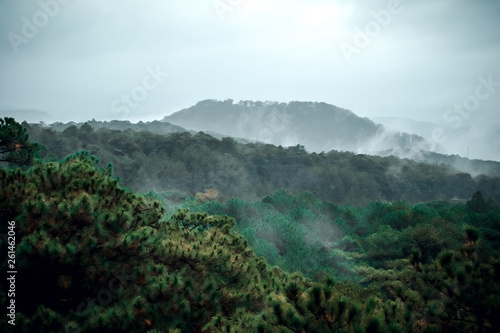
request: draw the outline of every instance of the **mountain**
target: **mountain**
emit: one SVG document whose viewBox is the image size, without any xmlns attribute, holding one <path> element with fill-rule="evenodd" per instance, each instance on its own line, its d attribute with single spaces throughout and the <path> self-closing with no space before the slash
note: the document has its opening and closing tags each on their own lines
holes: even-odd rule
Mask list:
<svg viewBox="0 0 500 333">
<path fill-rule="evenodd" d="M 58 122 L 45 126 L 57 131 L 62 132 L 74 125 L 78 130 L 86 123 L 95 130 L 98 130 L 102 128 L 121 131 L 130 130 L 137 132 L 149 132 L 155 134 L 164 135 L 174 133 L 179 133 L 188 132 L 193 135 L 197 133 L 196 131 L 186 129 L 180 126 L 174 125 L 168 122 L 163 122 L 157 121 L 132 123 L 132 122 L 125 120 L 99 121 L 93 119 L 84 123 L 69 122 L 67 123 Z M 226 136 L 215 132 L 207 131 L 205 132 L 214 138 L 221 139 Z M 247 143 L 250 141 L 242 138 L 232 138 L 236 141 L 242 143 Z"/>
<path fill-rule="evenodd" d="M 171 115 L 164 117 L 162 121 L 168 122 L 197 131 L 211 131 L 234 137 L 243 137 L 250 140 L 285 146 L 302 145 L 309 151 L 318 152 L 336 150 L 351 151 L 361 153 L 372 153 L 388 149 L 395 151 L 399 149 L 428 150 L 432 146 L 425 139 L 419 136 L 396 131 L 390 131 L 368 119 L 359 117 L 352 112 L 348 110 L 324 103 L 308 102 L 292 102 L 288 103 L 243 101 L 235 104 L 232 100 L 221 101 L 213 100 L 204 100 L 189 108 L 181 110 Z"/>
</svg>

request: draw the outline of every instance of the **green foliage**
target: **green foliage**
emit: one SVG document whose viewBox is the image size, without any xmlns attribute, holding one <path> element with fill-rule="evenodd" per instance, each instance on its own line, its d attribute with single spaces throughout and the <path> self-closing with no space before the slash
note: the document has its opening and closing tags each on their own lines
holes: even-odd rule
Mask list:
<svg viewBox="0 0 500 333">
<path fill-rule="evenodd" d="M 38 125 L 32 125 L 29 130 L 32 139 L 47 146 L 46 158 L 60 159 L 83 149 L 99 157 L 101 168 L 111 162 L 125 187 L 141 193 L 154 192 L 179 191 L 191 195 L 210 189 L 216 190 L 221 201 L 235 198 L 254 201 L 265 198 L 283 209 L 292 203 L 287 200 L 286 194 L 295 194 L 307 191 L 320 199 L 340 204 L 366 205 L 374 201 L 384 202 L 404 200 L 410 203 L 434 200 L 464 199 L 479 189 L 484 195 L 500 200 L 500 178 L 481 176 L 474 178 L 467 174 L 459 173 L 443 165 L 433 165 L 395 158 L 353 154 L 348 152 L 307 153 L 302 146 L 285 147 L 251 143 L 243 144 L 229 138 L 218 139 L 201 132 L 194 135 L 187 132 L 168 133 L 164 135 L 153 134 L 147 130 L 165 133 L 157 130 L 158 124 L 151 125 L 89 122 L 79 128 L 54 124 L 52 128 L 43 128 Z M 395 229 L 404 228 L 409 217 L 402 208 L 391 217 Z M 297 201 L 304 205 L 310 198 L 305 195 Z M 127 129 L 133 127 L 139 131 Z"/>
<path fill-rule="evenodd" d="M 177 190 L 140 196 L 120 186 L 120 180 L 113 177 L 113 167 L 82 151 L 59 162 L 37 162 L 29 169 L 0 169 L 0 220 L 16 222 L 16 266 L 20 273 L 16 281 L 17 327 L 21 331 L 68 332 L 425 332 L 441 331 L 496 332 L 500 326 L 499 250 L 500 208 L 495 202 L 476 193 L 468 203 L 427 202 L 413 205 L 406 201 L 390 203 L 372 203 L 364 207 L 350 205 L 340 206 L 319 200 L 310 191 L 295 195 L 284 188 L 252 203 L 239 199 L 223 200 L 212 195 L 210 200 L 201 200 Z M 185 166 L 196 171 L 216 156 L 204 155 L 219 149 L 219 141 L 202 134 L 195 136 L 179 134 L 168 138 L 186 147 L 191 159 Z M 153 154 L 164 148 L 154 145 L 154 141 L 130 144 L 126 133 L 117 132 L 115 138 L 130 169 L 140 166 L 135 158 L 144 143 Z M 71 127 L 64 134 L 86 137 L 88 148 L 96 142 L 95 134 L 106 136 L 106 132 L 85 126 L 82 131 Z M 307 163 L 305 151 L 299 146 L 292 149 L 277 149 L 279 158 L 293 157 L 296 163 Z M 203 189 L 214 188 L 210 174 L 216 170 L 208 166 L 197 182 L 203 182 Z M 223 149 L 245 154 L 242 147 L 226 140 Z M 355 159 L 352 166 L 360 170 L 368 157 Z M 1 283 L 0 300 L 7 300 L 5 279 Z M 367 168 L 376 170 L 384 164 L 369 163 Z M 179 152 L 171 147 L 169 153 L 177 160 Z M 278 184 L 291 185 L 284 176 Z M 0 267 L 7 271 L 5 256 Z M 269 170 L 257 169 L 265 177 Z M 5 248 L 7 242 L 1 238 L 0 245 Z M 8 331 L 5 320 L 0 329 Z M 1 232 L 8 230 L 3 222 Z"/>
<path fill-rule="evenodd" d="M 478 213 L 483 213 L 487 209 L 487 205 L 485 200 L 481 192 L 477 191 L 478 192 L 475 192 L 471 199 L 467 201 L 467 205 L 466 205 L 469 212 Z"/>
<path fill-rule="evenodd" d="M 16 122 L 14 118 L 5 117 L 4 119 L 0 118 L 0 162 L 6 162 L 12 165 L 29 165 L 33 164 L 35 158 L 42 147 L 40 144 L 30 142 L 27 130 L 20 124 Z"/>
<path fill-rule="evenodd" d="M 97 160 L 83 151 L 60 162 L 38 163 L 26 172 L 0 170 L 2 186 L 1 219 L 16 221 L 18 245 L 16 251 L 18 275 L 17 324 L 21 331 L 73 331 L 140 332 L 153 329 L 216 332 L 221 330 L 246 331 L 263 323 L 261 315 L 272 310 L 271 303 L 283 293 L 283 287 L 293 278 L 276 268 L 270 268 L 262 258 L 256 257 L 243 238 L 231 230 L 235 220 L 226 216 L 216 216 L 182 210 L 167 220 L 162 219 L 163 208 L 152 196 L 140 197 L 120 187 L 118 181 L 110 176 L 110 171 L 96 168 Z M 307 288 L 307 280 L 297 278 L 300 288 Z M 1 299 L 7 298 L 2 287 Z M 2 269 L 6 269 L 3 259 Z"/>
<path fill-rule="evenodd" d="M 425 315 L 423 320 L 438 326 L 442 332 L 466 331 L 471 332 L 496 332 L 500 326 L 499 316 L 500 312 L 500 264 L 498 256 L 491 257 L 488 261 L 481 260 L 475 252 L 474 243 L 467 242 L 460 251 L 443 251 L 433 262 L 424 265 L 418 270 L 416 286 L 421 286 L 420 292 L 421 298 L 417 302 L 416 307 L 420 307 Z M 421 297 L 427 294 L 427 298 Z"/>
</svg>

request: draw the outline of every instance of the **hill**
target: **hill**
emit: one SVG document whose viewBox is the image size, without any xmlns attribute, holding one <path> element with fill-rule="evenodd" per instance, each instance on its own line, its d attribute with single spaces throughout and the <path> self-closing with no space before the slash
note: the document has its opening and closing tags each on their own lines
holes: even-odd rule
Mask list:
<svg viewBox="0 0 500 333">
<path fill-rule="evenodd" d="M 309 152 L 317 152 L 335 150 L 369 153 L 389 149 L 396 151 L 400 149 L 428 150 L 431 146 L 425 139 L 419 136 L 395 131 L 390 131 L 368 119 L 359 117 L 352 112 L 348 110 L 324 103 L 302 102 L 293 102 L 287 103 L 242 101 L 236 104 L 231 100 L 222 101 L 206 100 L 198 103 L 194 106 L 179 111 L 162 119 L 165 121 L 197 131 L 212 131 L 233 137 L 242 137 L 250 140 L 284 146 L 303 145 Z"/>
<path fill-rule="evenodd" d="M 173 125 L 167 122 L 158 122 L 160 121 L 131 123 L 132 122 L 124 120 L 102 121 L 97 121 L 93 119 L 84 123 L 80 122 L 81 123 L 70 122 L 66 123 L 58 122 L 46 126 L 60 132 L 62 132 L 73 126 L 79 129 L 85 124 L 86 124 L 96 130 L 103 128 L 122 131 L 128 130 L 141 131 L 146 131 L 157 134 L 168 134 L 178 132 L 186 132 L 187 130 L 179 126 Z"/>
<path fill-rule="evenodd" d="M 92 120 L 85 122 L 69 122 L 67 123 L 57 122 L 44 126 L 59 132 L 67 130 L 71 131 L 75 129 L 68 129 L 74 126 L 76 129 L 80 129 L 85 124 L 86 124 L 95 130 L 104 129 L 123 131 L 131 130 L 137 132 L 147 132 L 155 134 L 164 135 L 174 133 L 180 133 L 187 132 L 194 135 L 198 132 L 186 129 L 180 126 L 177 126 L 170 123 L 157 121 L 145 122 L 140 121 L 136 123 L 124 120 L 100 121 Z M 213 132 L 206 132 L 217 139 L 222 139 L 225 135 Z M 247 143 L 250 141 L 242 138 L 233 138 L 237 141 L 243 143 Z"/>
<path fill-rule="evenodd" d="M 38 125 L 26 125 L 31 139 L 48 147 L 43 157 L 58 160 L 81 150 L 86 150 L 98 157 L 102 167 L 109 163 L 113 164 L 116 175 L 122 179 L 124 186 L 138 192 L 162 191 L 177 191 L 191 195 L 210 189 L 216 190 L 222 198 L 261 199 L 279 189 L 285 189 L 295 194 L 308 190 L 321 199 L 337 203 L 364 205 L 372 201 L 385 201 L 404 200 L 415 202 L 437 200 L 466 199 L 478 190 L 500 202 L 500 177 L 479 175 L 475 177 L 444 165 L 420 163 L 407 159 L 401 159 L 393 156 L 383 157 L 334 151 L 326 153 L 309 153 L 300 145 L 285 147 L 259 143 L 241 144 L 230 138 L 217 139 L 203 132 L 193 135 L 187 132 L 178 132 L 162 135 L 144 131 L 100 129 L 96 130 L 86 123 L 80 127 L 71 126 L 60 132 Z"/>
</svg>

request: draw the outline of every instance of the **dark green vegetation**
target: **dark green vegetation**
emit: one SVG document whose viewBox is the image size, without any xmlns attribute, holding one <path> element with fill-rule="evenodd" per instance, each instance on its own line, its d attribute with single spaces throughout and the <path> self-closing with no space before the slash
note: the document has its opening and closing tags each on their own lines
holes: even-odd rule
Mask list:
<svg viewBox="0 0 500 333">
<path fill-rule="evenodd" d="M 202 133 L 193 135 L 186 132 L 161 135 L 144 132 L 110 130 L 105 128 L 95 130 L 87 123 L 79 128 L 71 126 L 60 132 L 37 125 L 27 125 L 31 139 L 48 147 L 44 157 L 59 160 L 83 148 L 100 159 L 102 168 L 108 163 L 113 163 L 115 175 L 121 178 L 123 186 L 140 193 L 176 190 L 191 195 L 211 188 L 216 189 L 222 199 L 237 198 L 249 200 L 259 200 L 281 188 L 295 194 L 308 190 L 320 199 L 339 204 L 353 203 L 357 205 L 366 205 L 373 201 L 389 202 L 403 200 L 413 203 L 434 200 L 467 199 L 477 190 L 500 201 L 500 178 L 481 175 L 473 178 L 469 175 L 442 165 L 431 165 L 393 157 L 381 157 L 333 151 L 326 153 L 307 153 L 301 145 L 287 148 L 255 143 L 241 144 L 230 138 L 219 140 Z"/>
<path fill-rule="evenodd" d="M 236 199 L 231 199 L 226 202 L 208 201 L 204 204 L 187 197 L 183 203 L 178 203 L 178 196 L 174 193 L 165 193 L 160 198 L 169 212 L 173 212 L 179 208 L 202 211 L 210 214 L 231 216 L 238 221 L 235 230 L 245 236 L 252 248 L 260 255 L 265 256 L 270 265 L 278 265 L 289 271 L 299 271 L 311 278 L 316 278 L 325 272 L 334 275 L 339 279 L 358 280 L 362 279 L 358 267 L 362 263 L 376 269 L 386 268 L 388 262 L 408 258 L 415 250 L 419 251 L 421 260 L 425 263 L 429 262 L 445 249 L 458 251 L 462 247 L 466 230 L 474 230 L 482 241 L 475 247 L 484 260 L 492 253 L 500 250 L 500 207 L 490 199 L 484 199 L 481 193 L 477 192 L 467 203 L 430 202 L 413 205 L 403 201 L 385 204 L 374 202 L 362 208 L 350 205 L 338 206 L 317 199 L 307 191 L 295 197 L 284 191 L 278 191 L 259 202 L 251 203 Z"/>
<path fill-rule="evenodd" d="M 7 117 L 3 118 L 0 118 L 0 163 L 5 163 L 13 165 L 27 165 L 31 164 L 41 148 L 39 144 L 30 142 L 26 129 L 12 118 Z"/>
<path fill-rule="evenodd" d="M 450 203 L 441 201 L 413 204 L 403 201 L 388 203 L 373 202 L 365 206 L 337 205 L 318 199 L 308 191 L 295 195 L 281 189 L 251 203 L 241 199 L 218 200 L 216 191 L 206 191 L 195 196 L 176 191 L 138 195 L 121 187 L 110 166 L 99 167 L 97 159 L 84 151 L 59 161 L 36 161 L 30 169 L 0 168 L 0 217 L 3 234 L 7 229 L 6 221 L 16 220 L 16 331 L 38 332 L 497 332 L 500 328 L 500 242 L 500 206 L 493 200 L 477 191 L 467 202 Z M 282 149 L 258 145 L 240 146 L 229 140 L 222 141 L 232 143 L 233 149 L 277 149 L 301 157 L 301 147 Z M 218 141 L 202 135 L 193 136 L 172 135 L 180 145 L 184 141 L 200 144 Z M 7 281 L 2 278 L 0 298 L 3 305 L 7 299 Z M 0 331 L 13 330 L 4 318 L 0 323 Z M 1 269 L 7 271 L 7 258 L 2 254 Z M 78 141 L 85 132 L 78 130 L 73 135 Z M 0 246 L 6 254 L 6 239 L 0 239 Z"/>
<path fill-rule="evenodd" d="M 86 122 L 86 124 L 90 126 L 95 130 L 102 128 L 107 128 L 107 129 L 123 131 L 130 128 L 137 132 L 144 131 L 150 132 L 156 134 L 160 134 L 164 135 L 179 132 L 187 132 L 187 130 L 179 126 L 173 125 L 169 123 L 165 122 L 156 121 L 144 123 L 145 122 L 141 122 L 134 124 L 127 121 L 120 121 L 116 120 L 107 122 L 104 122 L 93 120 L 90 121 Z M 56 122 L 49 125 L 50 128 L 59 132 L 61 132 L 73 126 L 81 128 L 85 123 L 64 123 Z"/>
</svg>

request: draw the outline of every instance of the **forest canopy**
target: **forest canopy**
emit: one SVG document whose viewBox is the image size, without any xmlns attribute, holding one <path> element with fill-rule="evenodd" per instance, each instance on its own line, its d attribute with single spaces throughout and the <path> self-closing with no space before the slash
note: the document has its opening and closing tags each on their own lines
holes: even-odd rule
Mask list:
<svg viewBox="0 0 500 333">
<path fill-rule="evenodd" d="M 494 199 L 479 191 L 471 192 L 465 201 L 432 201 L 416 203 L 400 200 L 389 202 L 371 202 L 366 205 L 336 204 L 305 191 L 295 194 L 282 188 L 255 200 L 221 197 L 215 189 L 192 194 L 176 190 L 138 194 L 122 187 L 110 164 L 104 164 L 88 152 L 82 151 L 59 160 L 35 160 L 30 168 L 0 167 L 0 216 L 3 234 L 7 231 L 7 221 L 16 221 L 16 327 L 3 320 L 0 324 L 1 331 L 46 332 L 436 332 L 497 332 L 500 327 L 500 207 Z M 287 158 L 306 156 L 313 161 L 317 156 L 308 154 L 299 147 L 285 148 L 254 145 L 239 145 L 230 140 L 217 140 L 201 135 L 173 135 L 184 148 L 219 152 L 221 142 L 236 154 L 265 149 L 280 151 Z M 91 127 L 72 133 L 94 141 Z M 0 299 L 7 302 L 8 280 L 2 279 Z M 370 167 L 371 156 L 366 158 L 357 168 Z M 7 258 L 4 253 L 1 267 L 7 272 Z M 5 250 L 8 240 L 2 237 L 0 244 Z M 159 152 L 169 147 L 160 145 Z"/>
<path fill-rule="evenodd" d="M 28 133 L 25 127 L 16 122 L 14 118 L 5 117 L 4 119 L 0 118 L 0 163 L 5 162 L 11 165 L 29 165 L 33 163 L 34 159 L 38 154 L 42 146 L 37 143 L 33 143 L 29 139 Z"/>
<path fill-rule="evenodd" d="M 79 150 L 85 150 L 99 158 L 101 167 L 112 162 L 116 176 L 120 177 L 124 186 L 138 193 L 146 193 L 152 190 L 158 192 L 176 190 L 191 195 L 214 188 L 222 199 L 238 198 L 248 200 L 260 200 L 282 188 L 296 195 L 304 191 L 309 191 L 319 198 L 337 204 L 351 204 L 362 206 L 374 201 L 387 202 L 405 200 L 411 203 L 426 201 L 455 199 L 465 202 L 475 191 L 481 191 L 484 195 L 500 200 L 500 176 L 481 175 L 474 177 L 445 165 L 419 163 L 412 160 L 335 151 L 320 153 L 308 153 L 301 145 L 286 147 L 255 143 L 240 143 L 231 138 L 217 139 L 202 132 L 193 135 L 187 132 L 175 132 L 162 135 L 146 131 L 144 123 L 138 127 L 142 131 L 135 131 L 131 129 L 111 130 L 104 127 L 96 129 L 85 123 L 79 129 L 73 124 L 60 132 L 50 128 L 26 124 L 31 138 L 48 148 L 42 156 L 46 159 L 59 160 Z M 156 129 L 160 125 L 152 124 L 152 128 Z"/>
</svg>

